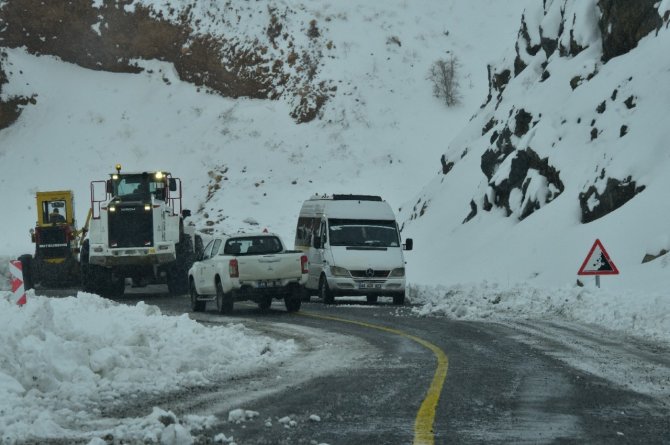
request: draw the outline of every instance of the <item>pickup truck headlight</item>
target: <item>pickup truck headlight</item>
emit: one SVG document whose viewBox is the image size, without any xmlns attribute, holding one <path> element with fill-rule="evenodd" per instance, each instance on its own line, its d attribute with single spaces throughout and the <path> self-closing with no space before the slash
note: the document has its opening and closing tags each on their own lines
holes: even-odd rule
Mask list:
<svg viewBox="0 0 670 445">
<path fill-rule="evenodd" d="M 331 275 L 334 276 L 346 277 L 350 276 L 350 274 L 348 270 L 344 268 L 336 266 L 331 266 L 330 269 Z"/>
<path fill-rule="evenodd" d="M 405 275 L 405 269 L 404 267 L 402 268 L 397 268 L 392 270 L 389 276 L 390 277 L 404 277 Z"/>
</svg>

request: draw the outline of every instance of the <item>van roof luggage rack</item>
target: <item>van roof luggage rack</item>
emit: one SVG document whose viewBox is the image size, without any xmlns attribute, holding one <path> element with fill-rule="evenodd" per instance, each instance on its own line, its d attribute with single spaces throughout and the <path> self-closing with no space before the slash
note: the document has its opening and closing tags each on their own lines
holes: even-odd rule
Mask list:
<svg viewBox="0 0 670 445">
<path fill-rule="evenodd" d="M 347 194 L 349 195 L 341 194 L 333 194 L 333 200 L 346 200 L 369 201 L 382 201 L 382 198 L 380 196 L 370 195 L 357 195 Z"/>
</svg>

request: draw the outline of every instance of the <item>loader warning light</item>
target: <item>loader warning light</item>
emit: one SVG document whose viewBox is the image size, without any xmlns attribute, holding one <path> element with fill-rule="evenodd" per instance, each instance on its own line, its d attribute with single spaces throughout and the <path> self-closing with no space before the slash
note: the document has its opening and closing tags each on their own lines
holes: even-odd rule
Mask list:
<svg viewBox="0 0 670 445">
<path fill-rule="evenodd" d="M 117 169 L 117 174 L 120 173 L 121 168 L 121 164 L 118 164 L 118 162 L 115 166 L 116 171 Z"/>
</svg>

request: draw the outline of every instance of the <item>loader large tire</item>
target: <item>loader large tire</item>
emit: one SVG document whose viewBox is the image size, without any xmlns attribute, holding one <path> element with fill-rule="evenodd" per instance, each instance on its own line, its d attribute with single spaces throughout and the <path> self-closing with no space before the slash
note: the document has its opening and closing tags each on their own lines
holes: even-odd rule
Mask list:
<svg viewBox="0 0 670 445">
<path fill-rule="evenodd" d="M 32 255 L 28 254 L 23 254 L 18 259 L 22 265 L 23 278 L 24 288 L 26 291 L 30 289 L 34 289 L 34 270 L 33 259 Z"/>
<path fill-rule="evenodd" d="M 176 262 L 169 268 L 168 272 L 167 281 L 168 289 L 171 295 L 181 295 L 186 294 L 189 290 L 188 272 L 192 265 L 195 259 L 195 254 L 192 242 L 189 235 L 182 234 L 182 239 L 176 246 Z"/>
</svg>

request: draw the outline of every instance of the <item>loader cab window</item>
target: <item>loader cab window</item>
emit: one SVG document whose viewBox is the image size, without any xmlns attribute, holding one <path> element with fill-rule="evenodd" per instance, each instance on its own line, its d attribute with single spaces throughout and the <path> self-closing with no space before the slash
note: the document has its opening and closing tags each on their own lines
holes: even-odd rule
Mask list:
<svg viewBox="0 0 670 445">
<path fill-rule="evenodd" d="M 164 179 L 157 180 L 153 175 L 147 174 L 138 174 L 134 175 L 122 175 L 112 179 L 113 195 L 122 200 L 149 200 L 152 195 L 157 199 L 165 200 L 166 185 Z"/>
<path fill-rule="evenodd" d="M 43 220 L 48 223 L 65 223 L 68 217 L 67 212 L 65 201 L 61 200 L 56 200 L 54 201 L 44 201 L 42 210 L 43 214 Z"/>
</svg>

